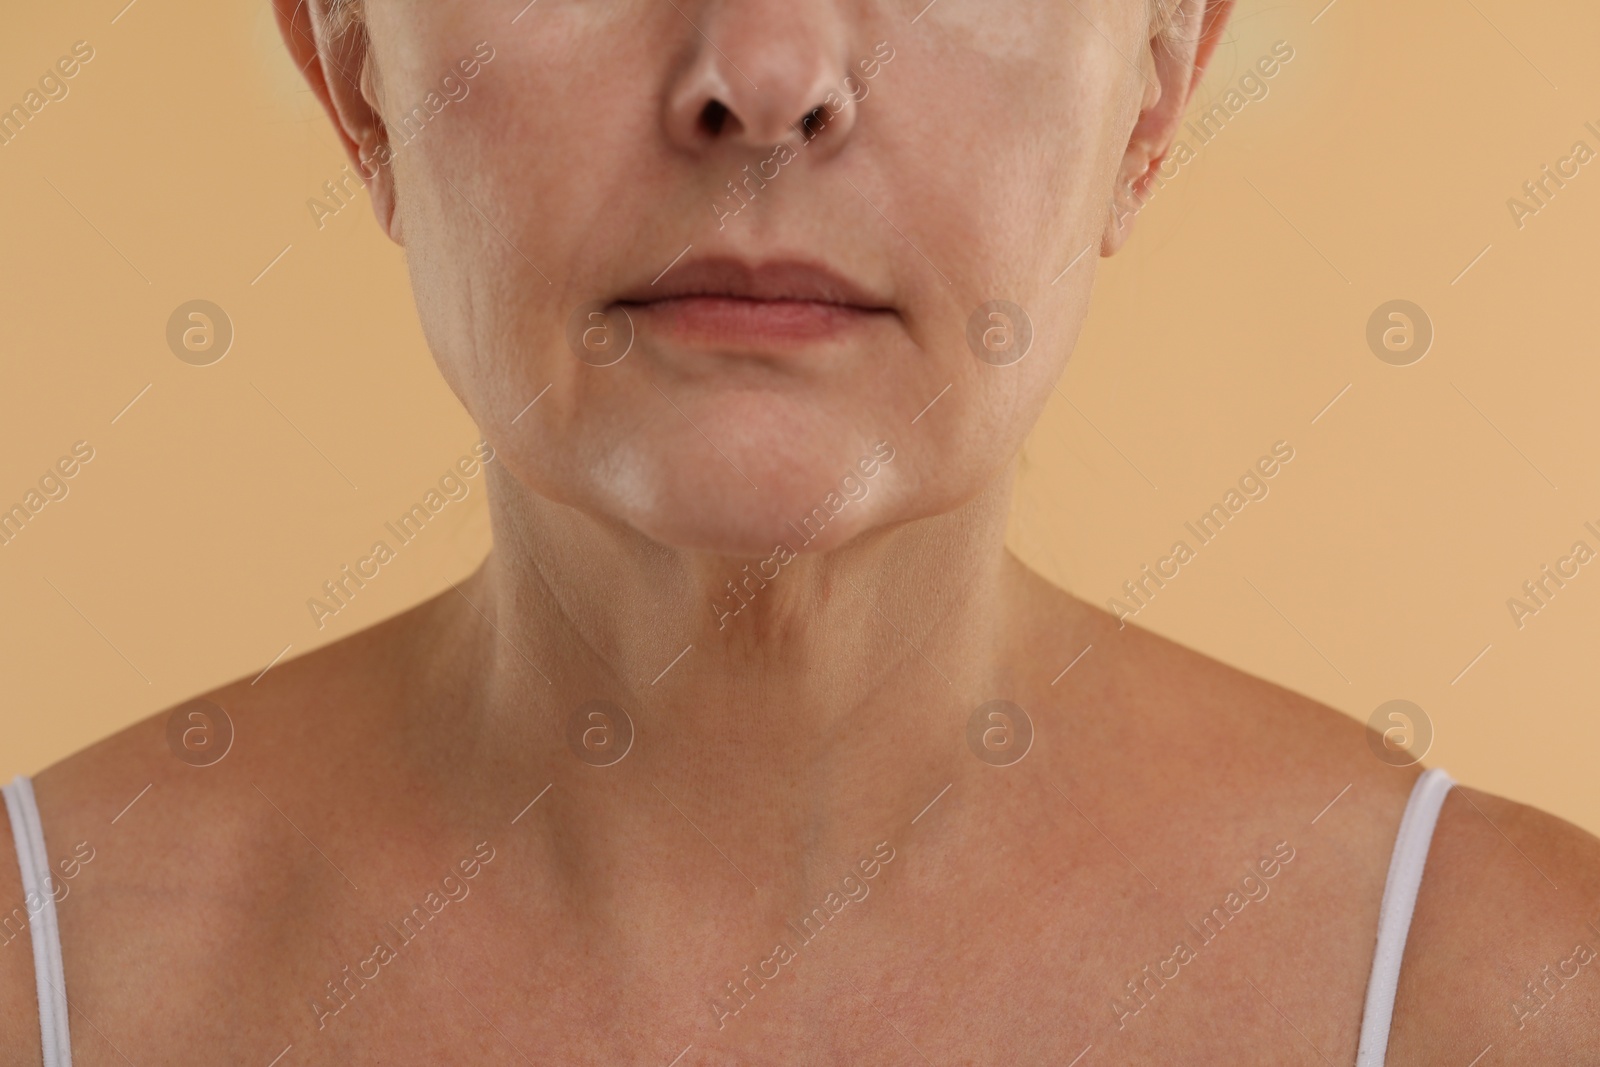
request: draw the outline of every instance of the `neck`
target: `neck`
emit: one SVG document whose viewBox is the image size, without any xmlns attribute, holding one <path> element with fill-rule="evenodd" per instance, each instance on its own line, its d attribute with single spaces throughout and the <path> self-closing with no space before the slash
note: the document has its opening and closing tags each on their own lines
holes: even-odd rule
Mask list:
<svg viewBox="0 0 1600 1067">
<path fill-rule="evenodd" d="M 801 844 L 835 856 L 881 841 L 884 826 L 902 825 L 959 772 L 980 766 L 965 749 L 966 722 L 977 705 L 1006 694 L 1002 631 L 1020 567 L 1003 548 L 1011 488 L 1009 474 L 955 511 L 868 533 L 828 552 L 800 553 L 773 572 L 742 559 L 669 549 L 627 529 L 501 484 L 491 489 L 495 547 L 482 569 L 447 599 L 456 668 L 439 675 L 469 733 L 484 739 L 480 769 L 495 766 L 519 795 L 550 780 L 575 794 L 605 780 L 601 796 L 586 794 L 561 816 L 590 823 L 639 819 L 641 797 L 670 822 L 691 811 L 715 822 L 719 848 L 738 842 L 751 866 L 773 871 Z M 628 728 L 603 706 L 590 706 L 576 731 L 570 725 L 582 706 L 599 699 L 625 711 L 635 735 L 623 759 L 605 768 Z M 587 761 L 568 741 L 587 732 Z M 614 824 L 608 826 L 588 839 L 617 841 Z"/>
</svg>

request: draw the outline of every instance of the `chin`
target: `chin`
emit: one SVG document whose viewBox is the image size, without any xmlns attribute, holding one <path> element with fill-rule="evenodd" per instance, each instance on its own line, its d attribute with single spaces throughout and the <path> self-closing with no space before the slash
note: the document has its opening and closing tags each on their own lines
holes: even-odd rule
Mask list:
<svg viewBox="0 0 1600 1067">
<path fill-rule="evenodd" d="M 706 437 L 685 422 L 663 434 L 660 424 L 626 439 L 593 474 L 602 508 L 653 540 L 670 547 L 742 558 L 769 557 L 780 544 L 796 554 L 831 549 L 886 519 L 898 477 L 896 448 L 886 437 L 815 420 L 784 418 L 768 405 L 759 404 L 716 420 L 686 411 L 705 431 Z"/>
</svg>

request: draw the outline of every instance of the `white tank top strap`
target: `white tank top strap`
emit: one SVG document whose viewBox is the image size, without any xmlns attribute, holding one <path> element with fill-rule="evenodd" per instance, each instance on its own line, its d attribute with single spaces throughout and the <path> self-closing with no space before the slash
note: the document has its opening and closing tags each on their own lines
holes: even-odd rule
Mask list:
<svg viewBox="0 0 1600 1067">
<path fill-rule="evenodd" d="M 1442 768 L 1433 768 L 1424 772 L 1416 781 L 1403 814 L 1394 846 L 1381 902 L 1375 952 L 1367 989 L 1356 1063 L 1358 1067 L 1384 1067 L 1401 964 L 1426 861 L 1439 813 L 1448 792 L 1455 783 Z"/>
<path fill-rule="evenodd" d="M 20 775 L 2 788 L 17 853 L 33 950 L 44 1067 L 71 1067 L 69 1021 L 56 904 L 42 827 L 30 779 Z"/>
</svg>

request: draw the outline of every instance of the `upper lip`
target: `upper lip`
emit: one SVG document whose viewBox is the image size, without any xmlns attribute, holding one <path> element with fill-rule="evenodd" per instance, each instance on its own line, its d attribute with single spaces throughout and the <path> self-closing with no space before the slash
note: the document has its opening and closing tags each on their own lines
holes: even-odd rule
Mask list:
<svg viewBox="0 0 1600 1067">
<path fill-rule="evenodd" d="M 685 261 L 674 266 L 654 282 L 641 285 L 618 296 L 619 302 L 640 304 L 664 300 L 701 296 L 756 300 L 817 302 L 875 310 L 888 310 L 888 302 L 848 278 L 823 265 L 794 259 L 772 260 L 757 264 L 723 256 Z"/>
</svg>

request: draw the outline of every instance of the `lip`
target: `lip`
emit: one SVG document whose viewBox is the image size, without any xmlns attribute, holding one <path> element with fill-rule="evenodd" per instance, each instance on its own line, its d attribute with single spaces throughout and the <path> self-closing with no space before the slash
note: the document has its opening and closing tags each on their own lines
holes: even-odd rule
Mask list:
<svg viewBox="0 0 1600 1067">
<path fill-rule="evenodd" d="M 616 300 L 651 328 L 681 341 L 720 347 L 760 347 L 826 340 L 863 327 L 895 310 L 888 301 L 826 266 L 799 260 L 776 260 L 755 264 L 732 258 L 705 258 L 676 265 L 651 284 L 641 285 L 620 295 Z"/>
<path fill-rule="evenodd" d="M 617 299 L 622 303 L 643 305 L 654 302 L 697 297 L 713 297 L 775 302 L 782 301 L 821 303 L 872 311 L 891 310 L 888 301 L 825 265 L 797 259 L 774 260 L 756 264 L 730 257 L 709 257 L 678 263 L 652 282 L 621 294 Z"/>
</svg>

